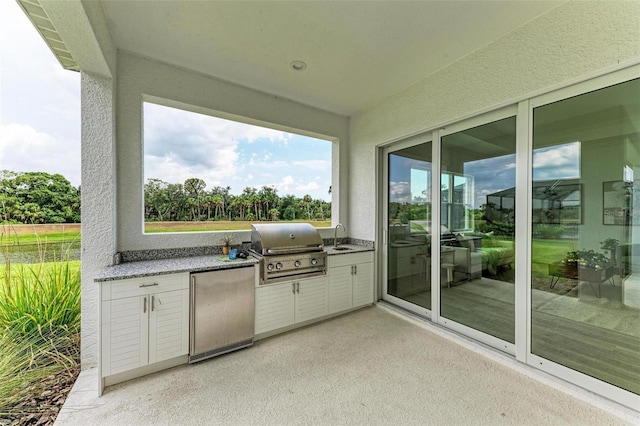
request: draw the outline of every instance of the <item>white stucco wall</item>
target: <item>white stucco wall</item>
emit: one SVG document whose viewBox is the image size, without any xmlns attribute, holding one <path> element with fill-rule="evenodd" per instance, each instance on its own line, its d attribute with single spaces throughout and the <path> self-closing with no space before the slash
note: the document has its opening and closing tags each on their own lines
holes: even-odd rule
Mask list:
<svg viewBox="0 0 640 426">
<path fill-rule="evenodd" d="M 430 130 L 472 115 L 535 95 L 630 61 L 637 61 L 640 56 L 640 2 L 570 2 L 555 9 L 480 50 L 391 97 L 373 108 L 353 116 L 350 125 L 350 207 L 349 212 L 350 236 L 365 239 L 373 239 L 375 234 L 375 216 L 376 208 L 373 185 L 376 178 L 375 155 L 376 145 L 387 143 L 425 130 Z"/>
<path fill-rule="evenodd" d="M 117 243 L 118 251 L 205 246 L 219 243 L 221 236 L 203 233 L 143 234 L 143 151 L 141 130 L 143 97 L 168 100 L 167 105 L 234 119 L 247 118 L 246 122 L 265 125 L 271 127 L 339 141 L 334 144 L 334 158 L 339 154 L 341 167 L 334 163 L 333 193 L 340 205 L 347 206 L 347 190 L 348 174 L 345 166 L 348 160 L 348 118 L 306 106 L 284 99 L 208 77 L 188 70 L 122 52 L 118 54 L 117 123 L 118 222 Z M 334 222 L 347 220 L 346 209 L 341 209 L 340 217 L 334 217 Z M 241 234 L 238 239 L 249 240 L 249 232 Z M 338 176 L 343 184 L 337 185 Z"/>
<path fill-rule="evenodd" d="M 82 144 L 81 148 L 82 200 L 81 208 L 82 220 L 81 258 L 82 278 L 81 321 L 81 360 L 83 369 L 96 366 L 98 350 L 98 330 L 100 305 L 99 286 L 92 279 L 102 269 L 111 264 L 115 247 L 115 181 L 115 131 L 112 79 L 83 73 L 81 81 L 82 116 Z"/>
</svg>

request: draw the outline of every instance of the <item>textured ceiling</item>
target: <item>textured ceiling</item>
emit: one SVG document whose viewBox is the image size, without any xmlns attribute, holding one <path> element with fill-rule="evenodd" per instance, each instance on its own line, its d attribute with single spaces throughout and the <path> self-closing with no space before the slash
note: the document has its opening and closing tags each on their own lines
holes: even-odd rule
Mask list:
<svg viewBox="0 0 640 426">
<path fill-rule="evenodd" d="M 153 2 L 108 0 L 102 4 L 114 43 L 120 49 L 190 69 L 255 89 L 343 115 L 350 115 L 367 108 L 486 45 L 556 6 L 561 2 L 493 1 L 428 1 L 420 2 L 386 1 L 321 2 L 309 1 L 285 2 L 257 1 L 240 2 L 202 1 L 173 1 Z M 289 65 L 294 59 L 306 62 L 307 68 L 300 72 L 293 71 Z"/>
</svg>

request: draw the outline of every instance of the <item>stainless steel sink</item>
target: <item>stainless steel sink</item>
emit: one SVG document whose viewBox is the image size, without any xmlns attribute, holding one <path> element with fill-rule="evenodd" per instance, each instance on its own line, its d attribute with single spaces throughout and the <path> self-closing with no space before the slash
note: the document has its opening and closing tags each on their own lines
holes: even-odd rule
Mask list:
<svg viewBox="0 0 640 426">
<path fill-rule="evenodd" d="M 350 247 L 340 246 L 336 247 L 332 247 L 333 250 L 339 251 L 343 251 L 352 250 Z"/>
</svg>

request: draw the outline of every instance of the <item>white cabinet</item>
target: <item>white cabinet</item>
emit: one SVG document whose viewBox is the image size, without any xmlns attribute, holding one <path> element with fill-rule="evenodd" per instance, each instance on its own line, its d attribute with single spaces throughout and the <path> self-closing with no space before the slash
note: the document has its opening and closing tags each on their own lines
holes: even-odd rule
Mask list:
<svg viewBox="0 0 640 426">
<path fill-rule="evenodd" d="M 335 313 L 356 307 L 364 306 L 373 303 L 374 299 L 374 288 L 373 275 L 374 269 L 372 252 L 363 252 L 357 253 L 331 256 L 328 258 L 329 290 L 329 314 Z"/>
<path fill-rule="evenodd" d="M 167 275 L 111 281 L 101 284 L 102 316 L 101 320 L 102 358 L 102 376 L 105 377 L 176 357 L 188 354 L 188 325 L 189 303 L 188 274 L 172 274 Z"/>
<path fill-rule="evenodd" d="M 260 286 L 256 289 L 255 333 L 260 334 L 324 316 L 328 314 L 328 277 L 320 277 Z"/>
<path fill-rule="evenodd" d="M 288 326 L 294 323 L 295 315 L 295 284 L 291 282 L 261 286 L 256 289 L 255 302 L 255 333 L 258 334 Z"/>
<path fill-rule="evenodd" d="M 424 256 L 426 245 L 422 244 L 417 244 L 397 247 L 392 244 L 389 250 L 389 257 L 391 261 L 389 263 L 389 278 L 398 278 L 417 274 L 421 272 L 422 263 L 421 262 L 421 256 Z"/>
</svg>

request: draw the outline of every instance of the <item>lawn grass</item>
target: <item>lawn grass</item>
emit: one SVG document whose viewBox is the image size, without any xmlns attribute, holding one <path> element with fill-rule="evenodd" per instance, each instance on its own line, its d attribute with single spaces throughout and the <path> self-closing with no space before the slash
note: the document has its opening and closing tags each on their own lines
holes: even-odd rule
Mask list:
<svg viewBox="0 0 640 426">
<path fill-rule="evenodd" d="M 578 240 L 556 240 L 534 239 L 532 242 L 532 258 L 534 262 L 545 263 L 551 263 L 563 259 L 569 251 L 578 250 Z"/>
</svg>

